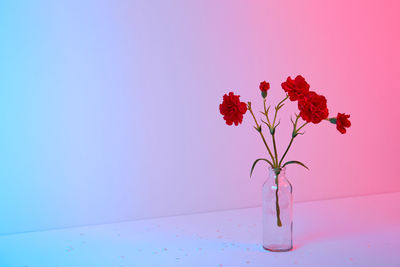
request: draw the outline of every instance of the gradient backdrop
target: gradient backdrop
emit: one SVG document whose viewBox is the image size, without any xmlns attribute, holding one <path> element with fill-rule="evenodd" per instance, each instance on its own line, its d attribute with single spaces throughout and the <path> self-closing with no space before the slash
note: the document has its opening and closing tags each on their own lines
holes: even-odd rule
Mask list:
<svg viewBox="0 0 400 267">
<path fill-rule="evenodd" d="M 243 100 L 251 100 L 256 108 L 262 108 L 258 85 L 261 80 L 271 81 L 269 100 L 275 103 L 285 96 L 279 85 L 287 76 L 301 74 L 310 82 L 311 88 L 326 96 L 331 114 L 342 112 L 350 113 L 353 124 L 347 135 L 341 135 L 330 123 L 306 127 L 306 135 L 297 138 L 287 159 L 301 160 L 311 167 L 310 172 L 293 165 L 286 171 L 294 186 L 295 202 L 396 191 L 400 190 L 398 99 L 400 70 L 399 1 L 321 1 L 315 0 L 293 1 L 178 1 L 0 1 L 0 215 L 0 230 L 2 234 L 161 216 L 256 206 L 261 204 L 261 186 L 267 175 L 266 166 L 261 164 L 256 168 L 253 179 L 249 179 L 250 166 L 255 159 L 267 154 L 248 114 L 240 127 L 226 127 L 217 109 L 223 94 L 232 90 L 241 95 Z M 281 151 L 289 142 L 291 127 L 288 116 L 295 111 L 295 105 L 289 104 L 289 108 L 280 114 L 283 122 L 276 133 Z"/>
</svg>

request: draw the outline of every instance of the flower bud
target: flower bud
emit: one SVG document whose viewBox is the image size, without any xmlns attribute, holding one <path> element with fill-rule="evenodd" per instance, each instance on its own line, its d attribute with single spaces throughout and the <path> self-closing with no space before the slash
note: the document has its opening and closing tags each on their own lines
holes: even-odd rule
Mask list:
<svg viewBox="0 0 400 267">
<path fill-rule="evenodd" d="M 269 128 L 271 135 L 274 135 L 275 133 L 275 128 L 277 127 L 271 127 Z"/>
<path fill-rule="evenodd" d="M 264 99 L 267 97 L 267 91 L 261 91 L 261 94 Z"/>
<path fill-rule="evenodd" d="M 337 118 L 330 118 L 328 119 L 332 124 L 336 124 L 337 122 Z"/>
</svg>

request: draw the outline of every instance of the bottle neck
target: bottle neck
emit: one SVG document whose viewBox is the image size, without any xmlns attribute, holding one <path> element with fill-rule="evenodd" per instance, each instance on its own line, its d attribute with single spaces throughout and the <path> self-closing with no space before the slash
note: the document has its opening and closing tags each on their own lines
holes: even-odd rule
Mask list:
<svg viewBox="0 0 400 267">
<path fill-rule="evenodd" d="M 277 169 L 269 168 L 269 178 L 275 179 L 277 178 L 279 179 L 287 177 L 285 176 L 286 168 Z"/>
</svg>

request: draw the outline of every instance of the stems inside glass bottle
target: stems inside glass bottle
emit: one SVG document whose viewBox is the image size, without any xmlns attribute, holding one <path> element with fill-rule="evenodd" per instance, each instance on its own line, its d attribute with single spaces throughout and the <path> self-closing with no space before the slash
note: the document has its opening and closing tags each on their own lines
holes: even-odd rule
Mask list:
<svg viewBox="0 0 400 267">
<path fill-rule="evenodd" d="M 277 221 L 277 225 L 278 227 L 282 227 L 282 223 L 280 217 L 279 196 L 278 198 L 279 184 L 278 176 L 279 178 L 280 169 L 274 169 L 275 175 L 276 193 L 276 207 Z"/>
</svg>

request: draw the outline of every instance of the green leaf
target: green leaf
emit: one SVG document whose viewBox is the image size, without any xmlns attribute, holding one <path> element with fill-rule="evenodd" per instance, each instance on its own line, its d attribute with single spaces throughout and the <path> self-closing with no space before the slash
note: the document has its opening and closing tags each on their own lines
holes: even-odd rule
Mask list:
<svg viewBox="0 0 400 267">
<path fill-rule="evenodd" d="M 310 169 L 306 166 L 306 165 L 299 161 L 289 161 L 285 163 L 284 164 L 282 167 L 282 168 L 286 166 L 286 165 L 293 164 L 297 164 L 302 166 L 308 170 Z"/>
<path fill-rule="evenodd" d="M 264 158 L 260 158 L 256 160 L 255 161 L 252 166 L 250 176 L 251 178 L 251 176 L 256 164 L 261 160 L 265 161 L 270 164 L 271 167 L 274 168 L 272 163 L 268 160 Z"/>
</svg>

